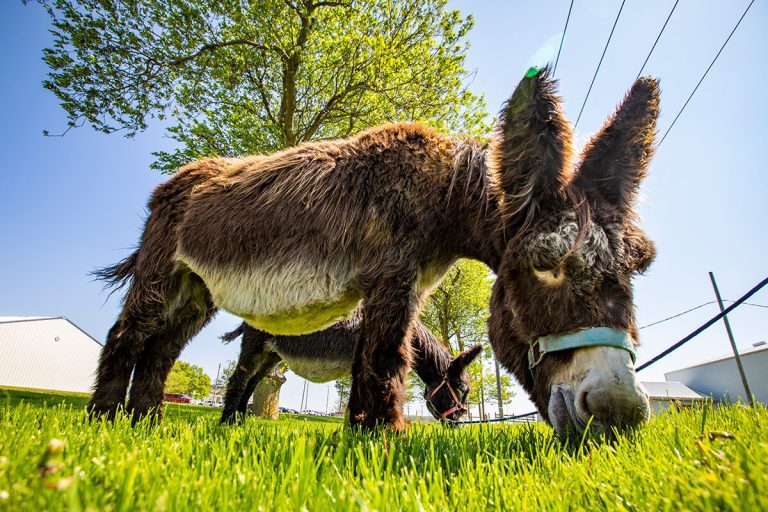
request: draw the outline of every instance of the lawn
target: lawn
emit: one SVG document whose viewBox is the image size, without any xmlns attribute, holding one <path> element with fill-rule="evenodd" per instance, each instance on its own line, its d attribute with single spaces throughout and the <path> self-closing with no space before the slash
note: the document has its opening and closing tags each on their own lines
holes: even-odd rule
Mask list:
<svg viewBox="0 0 768 512">
<path fill-rule="evenodd" d="M 545 425 L 482 425 L 450 430 L 434 424 L 415 424 L 406 435 L 353 433 L 337 423 L 290 416 L 275 422 L 251 419 L 243 426 L 221 428 L 217 423 L 218 410 L 180 405 L 170 406 L 161 427 L 143 423 L 133 428 L 123 417 L 113 424 L 86 420 L 84 395 L 42 394 L 26 390 L 0 390 L 0 510 L 276 510 L 595 510 L 768 510 L 768 410 L 740 407 L 702 408 L 657 416 L 647 426 L 612 443 L 581 439 L 564 446 Z"/>
</svg>

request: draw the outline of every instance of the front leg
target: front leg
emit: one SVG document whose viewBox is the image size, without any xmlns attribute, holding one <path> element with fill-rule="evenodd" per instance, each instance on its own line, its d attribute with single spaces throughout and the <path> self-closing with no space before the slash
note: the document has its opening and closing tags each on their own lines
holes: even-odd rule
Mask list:
<svg viewBox="0 0 768 512">
<path fill-rule="evenodd" d="M 405 394 L 406 378 L 410 363 L 410 331 L 412 319 L 417 308 L 417 296 L 415 292 L 415 275 L 400 276 L 378 281 L 369 291 L 363 302 L 363 318 L 360 337 L 355 348 L 352 372 L 353 378 L 349 401 L 350 425 L 368 428 L 384 425 L 399 431 L 406 429 L 406 422 L 403 413 L 403 403 Z"/>
</svg>

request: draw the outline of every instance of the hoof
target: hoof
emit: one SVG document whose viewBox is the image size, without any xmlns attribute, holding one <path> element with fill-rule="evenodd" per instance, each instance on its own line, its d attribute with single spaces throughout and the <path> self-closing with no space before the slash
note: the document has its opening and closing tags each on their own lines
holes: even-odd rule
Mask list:
<svg viewBox="0 0 768 512">
<path fill-rule="evenodd" d="M 350 415 L 350 426 L 354 429 L 367 430 L 371 431 L 373 430 L 384 429 L 396 432 L 406 432 L 410 426 L 410 422 L 401 415 L 385 418 L 376 418 L 370 415 L 363 413 Z"/>
<path fill-rule="evenodd" d="M 233 413 L 223 413 L 219 423 L 222 425 L 239 425 L 245 423 L 245 414 L 237 412 Z"/>
<path fill-rule="evenodd" d="M 121 408 L 121 404 L 109 404 L 109 405 L 89 403 L 87 410 L 89 418 L 96 420 L 103 418 L 107 419 L 109 421 L 114 421 L 118 413 Z"/>
</svg>

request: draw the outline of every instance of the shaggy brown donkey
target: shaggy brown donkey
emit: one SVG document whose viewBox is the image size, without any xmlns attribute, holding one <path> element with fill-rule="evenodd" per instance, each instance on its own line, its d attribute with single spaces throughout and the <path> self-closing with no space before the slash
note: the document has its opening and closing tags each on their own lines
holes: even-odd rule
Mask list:
<svg viewBox="0 0 768 512">
<path fill-rule="evenodd" d="M 658 104 L 658 84 L 642 77 L 632 87 L 620 107 L 588 145 L 575 168 L 571 158 L 572 133 L 547 70 L 527 74 L 502 110 L 497 132 L 489 143 L 445 136 L 421 125 L 400 124 L 375 127 L 349 139 L 308 143 L 268 156 L 196 162 L 154 191 L 140 245 L 126 260 L 102 273 L 105 278 L 129 284 L 122 311 L 104 346 L 90 407 L 93 413 L 112 416 L 124 401 L 132 370 L 135 380 L 127 407 L 137 417 L 160 409 L 164 379 L 184 345 L 220 307 L 236 314 L 258 329 L 278 335 L 296 335 L 323 329 L 362 307 L 363 319 L 354 356 L 349 408 L 352 425 L 404 427 L 402 404 L 405 377 L 412 356 L 408 341 L 419 304 L 458 257 L 474 258 L 487 264 L 498 276 L 492 307 L 491 340 L 502 363 L 516 375 L 556 430 L 583 429 L 587 421 L 604 428 L 638 424 L 648 416 L 648 400 L 635 378 L 632 351 L 637 339 L 630 278 L 651 263 L 654 247 L 635 221 L 634 198 L 652 155 Z M 194 183 L 201 168 L 216 167 L 213 177 Z"/>
<path fill-rule="evenodd" d="M 339 322 L 328 328 L 311 334 L 292 336 L 275 336 L 253 328 L 244 322 L 235 330 L 222 336 L 222 340 L 229 342 L 242 335 L 241 351 L 235 370 L 228 381 L 221 422 L 228 423 L 245 417 L 248 401 L 258 384 L 282 359 L 295 374 L 314 382 L 327 382 L 350 374 L 352 365 L 354 348 L 359 337 L 362 312 L 356 311 L 352 318 Z M 420 322 L 414 321 L 410 342 L 413 356 L 412 368 L 425 385 L 425 398 L 427 407 L 436 419 L 458 420 L 466 411 L 470 382 L 465 369 L 480 353 L 482 346 L 476 345 L 454 357 Z"/>
</svg>

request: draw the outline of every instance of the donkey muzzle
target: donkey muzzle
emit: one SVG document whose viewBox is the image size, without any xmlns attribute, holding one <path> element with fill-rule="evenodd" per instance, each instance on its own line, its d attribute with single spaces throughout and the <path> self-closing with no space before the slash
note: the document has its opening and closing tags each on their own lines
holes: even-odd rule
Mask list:
<svg viewBox="0 0 768 512">
<path fill-rule="evenodd" d="M 647 421 L 651 412 L 646 392 L 637 380 L 632 359 L 628 351 L 614 347 L 587 347 L 575 350 L 571 363 L 552 380 L 548 414 L 550 422 L 559 434 L 564 435 L 570 430 L 582 432 L 589 426 L 590 430 L 607 433 L 614 429 L 621 430 L 634 427 Z"/>
</svg>

